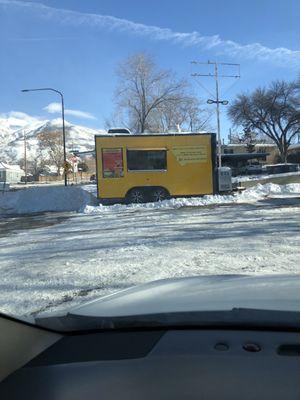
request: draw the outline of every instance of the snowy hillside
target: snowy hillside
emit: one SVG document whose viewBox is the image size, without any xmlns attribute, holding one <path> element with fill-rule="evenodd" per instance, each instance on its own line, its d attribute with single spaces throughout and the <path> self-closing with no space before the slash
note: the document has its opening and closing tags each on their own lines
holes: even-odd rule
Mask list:
<svg viewBox="0 0 300 400">
<path fill-rule="evenodd" d="M 8 115 L 0 115 L 0 160 L 11 163 L 15 163 L 24 157 L 24 134 L 26 135 L 27 141 L 27 153 L 28 159 L 33 159 L 36 155 L 38 144 L 37 136 L 41 133 L 54 131 L 62 129 L 62 123 L 61 119 L 43 120 L 32 117 L 22 113 L 12 113 Z M 94 134 L 104 133 L 104 131 L 89 128 L 72 124 L 65 120 L 66 134 L 67 150 L 73 150 L 75 149 L 81 151 L 92 150 L 94 147 Z"/>
</svg>

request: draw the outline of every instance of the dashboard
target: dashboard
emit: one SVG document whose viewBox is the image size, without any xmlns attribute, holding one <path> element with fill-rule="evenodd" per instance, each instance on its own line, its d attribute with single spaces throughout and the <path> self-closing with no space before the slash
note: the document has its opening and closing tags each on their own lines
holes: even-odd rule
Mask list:
<svg viewBox="0 0 300 400">
<path fill-rule="evenodd" d="M 246 330 L 183 329 L 153 330 L 112 331 L 58 336 L 44 331 L 42 335 L 51 336 L 41 350 L 7 376 L 0 383 L 0 400 L 31 399 L 55 400 L 134 399 L 262 399 L 300 399 L 300 334 L 296 332 L 286 332 Z"/>
</svg>

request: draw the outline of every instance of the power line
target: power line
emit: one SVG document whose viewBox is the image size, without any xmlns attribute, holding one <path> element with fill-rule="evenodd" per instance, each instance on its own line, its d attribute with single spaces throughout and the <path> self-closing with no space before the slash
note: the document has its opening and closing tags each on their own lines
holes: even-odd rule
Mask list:
<svg viewBox="0 0 300 400">
<path fill-rule="evenodd" d="M 211 92 L 200 82 L 198 81 L 200 80 L 196 80 L 197 84 L 200 84 L 198 85 L 202 87 L 202 89 L 203 89 L 210 95 L 213 97 L 214 97 L 214 93 L 213 95 L 212 92 Z M 191 74 L 191 76 L 194 76 L 194 74 Z"/>
<path fill-rule="evenodd" d="M 215 100 L 209 98 L 207 101 L 208 104 L 216 104 L 217 126 L 218 151 L 218 166 L 221 167 L 221 146 L 220 123 L 220 113 L 219 106 L 220 104 L 227 105 L 229 101 L 225 100 L 220 100 L 219 95 L 219 78 L 236 78 L 234 79 L 240 78 L 240 64 L 234 63 L 221 63 L 213 62 L 208 60 L 207 62 L 203 62 L 193 61 L 190 63 L 198 65 L 214 65 L 214 73 L 209 72 L 205 74 L 203 73 L 194 73 L 190 76 L 197 77 L 213 77 L 215 80 L 215 88 L 216 94 L 214 97 L 207 88 L 203 85 L 199 83 L 205 90 L 215 98 Z M 227 75 L 225 74 L 219 75 L 219 66 L 227 66 L 236 67 L 238 70 L 236 74 Z"/>
<path fill-rule="evenodd" d="M 239 81 L 236 80 L 232 83 L 234 84 L 232 84 L 228 87 L 227 87 L 223 93 L 224 95 L 228 93 L 237 83 Z"/>
</svg>

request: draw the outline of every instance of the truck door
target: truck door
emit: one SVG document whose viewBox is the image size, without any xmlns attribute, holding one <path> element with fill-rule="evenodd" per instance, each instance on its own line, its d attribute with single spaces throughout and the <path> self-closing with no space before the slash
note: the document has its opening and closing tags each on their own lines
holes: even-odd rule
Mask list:
<svg viewBox="0 0 300 400">
<path fill-rule="evenodd" d="M 98 181 L 98 194 L 100 198 L 120 198 L 123 196 L 124 176 L 124 167 L 123 150 L 120 146 L 115 148 L 101 148 L 101 167 L 99 176 Z"/>
</svg>

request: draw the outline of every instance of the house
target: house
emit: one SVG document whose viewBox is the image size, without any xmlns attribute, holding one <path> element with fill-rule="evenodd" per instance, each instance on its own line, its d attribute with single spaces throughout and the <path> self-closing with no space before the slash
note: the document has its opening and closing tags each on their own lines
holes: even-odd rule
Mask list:
<svg viewBox="0 0 300 400">
<path fill-rule="evenodd" d="M 245 173 L 246 168 L 250 165 L 258 165 L 262 166 L 274 159 L 270 156 L 273 152 L 274 145 L 269 146 L 267 144 L 263 146 L 258 145 L 254 145 L 250 152 L 247 144 L 239 143 L 234 144 L 228 144 L 222 146 L 222 165 L 226 166 L 231 168 L 233 176 Z"/>
<path fill-rule="evenodd" d="M 276 144 L 270 143 L 263 143 L 253 144 L 253 151 L 249 152 L 247 144 L 243 143 L 230 143 L 232 144 L 222 145 L 222 154 L 245 154 L 251 155 L 249 159 L 255 159 L 255 154 L 257 155 L 257 159 L 262 165 L 267 164 L 271 164 L 275 163 L 276 159 L 278 156 L 278 150 Z M 262 156 L 263 153 L 266 156 Z M 241 157 L 245 159 L 245 156 Z"/>
<path fill-rule="evenodd" d="M 17 183 L 21 181 L 21 177 L 25 174 L 23 170 L 18 166 L 20 165 L 10 165 L 0 161 L 0 182 L 11 183 Z"/>
<path fill-rule="evenodd" d="M 296 163 L 300 164 L 300 141 L 299 143 L 290 145 L 289 149 L 288 150 L 288 162 Z"/>
</svg>

